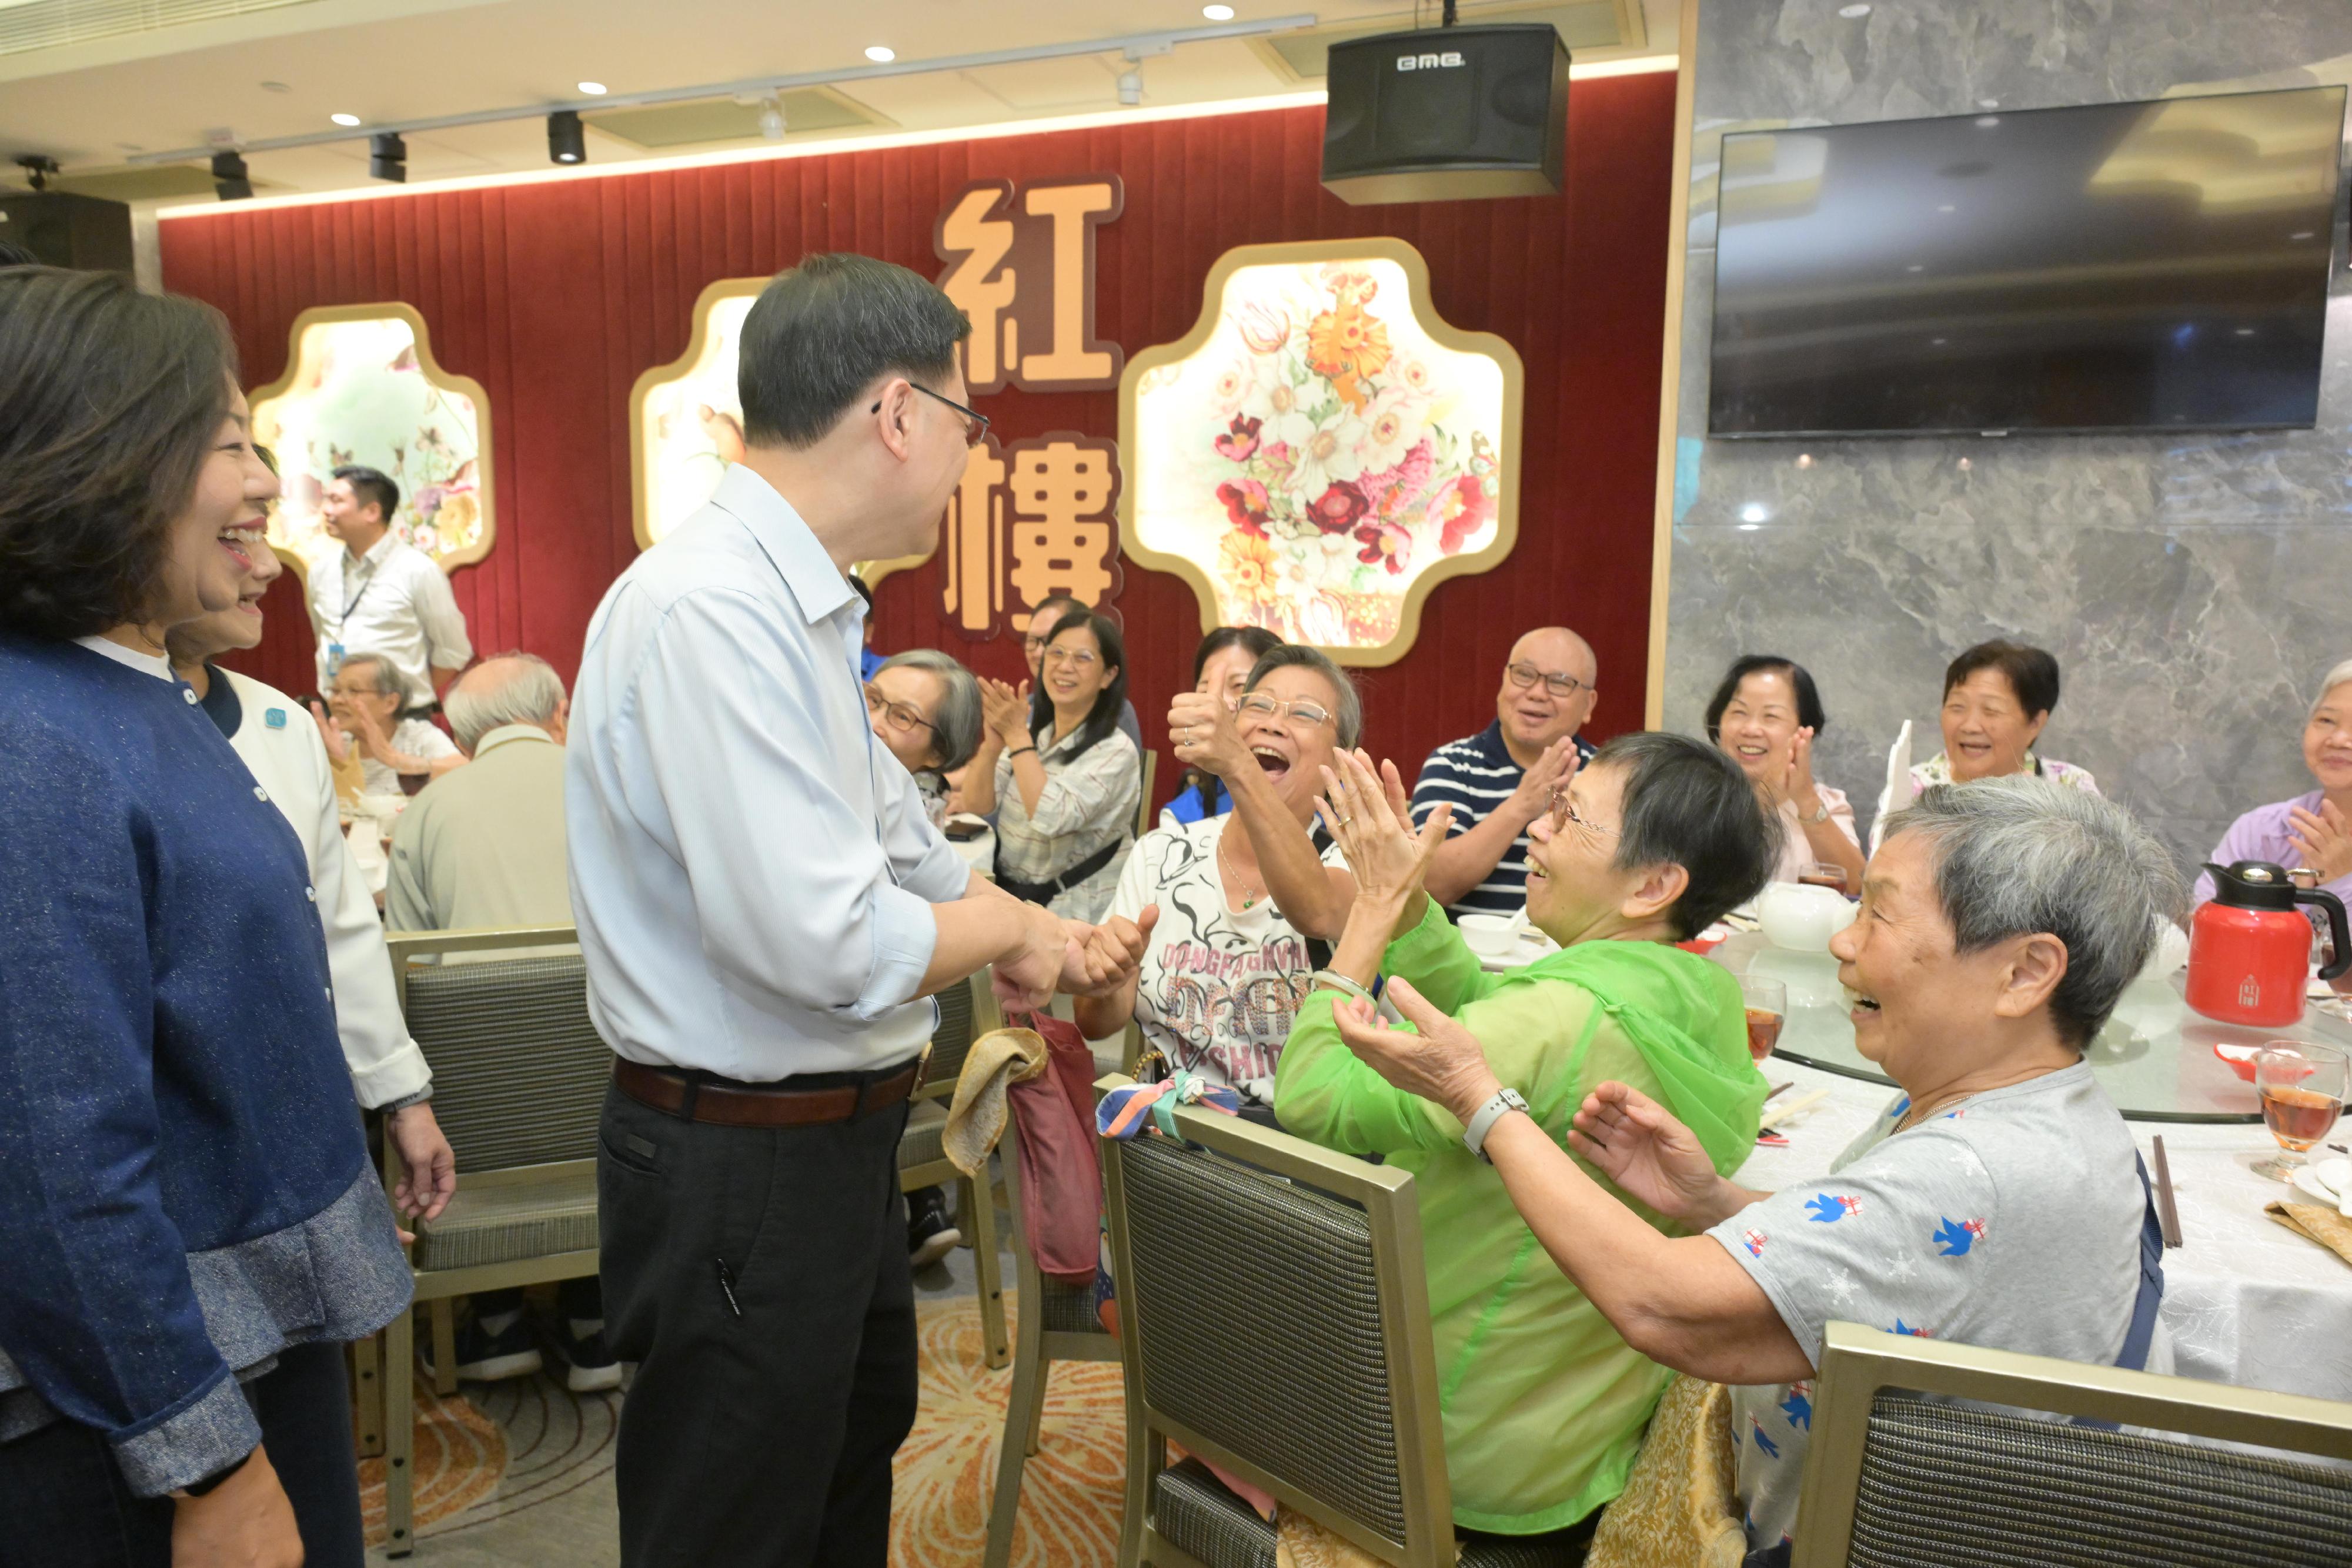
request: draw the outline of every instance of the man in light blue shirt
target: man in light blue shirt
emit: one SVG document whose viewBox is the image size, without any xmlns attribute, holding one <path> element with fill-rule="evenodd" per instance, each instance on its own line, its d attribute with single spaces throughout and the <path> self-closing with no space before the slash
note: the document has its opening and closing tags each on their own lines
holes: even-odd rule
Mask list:
<svg viewBox="0 0 2352 1568">
<path fill-rule="evenodd" d="M 624 1563 L 885 1563 L 892 1457 L 916 1406 L 915 1334 L 896 1147 L 936 1010 L 928 997 L 992 964 L 998 991 L 1018 1006 L 1124 980 L 1143 944 L 1132 924 L 1095 930 L 1014 901 L 971 873 L 927 819 L 909 775 L 871 735 L 859 671 L 864 605 L 845 578 L 849 561 L 925 553 L 985 421 L 967 409 L 954 350 L 969 325 L 935 286 L 904 268 L 845 254 L 811 256 L 772 281 L 744 321 L 739 377 L 748 450 L 706 506 L 621 575 L 591 621 L 572 709 L 566 790 L 570 873 L 594 1022 L 619 1059 L 603 1117 L 598 1176 L 606 1340 L 617 1356 L 641 1364 L 619 1429 L 616 1475 Z"/>
</svg>

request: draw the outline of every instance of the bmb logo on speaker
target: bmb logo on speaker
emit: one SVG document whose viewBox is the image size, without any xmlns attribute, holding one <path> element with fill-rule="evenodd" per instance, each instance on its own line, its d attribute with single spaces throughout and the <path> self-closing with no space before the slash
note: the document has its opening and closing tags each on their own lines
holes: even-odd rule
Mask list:
<svg viewBox="0 0 2352 1568">
<path fill-rule="evenodd" d="M 1459 51 L 1447 51 L 1443 53 L 1425 53 L 1418 55 L 1402 55 L 1398 57 L 1397 68 L 1400 71 L 1455 68 L 1463 67 L 1464 57 Z"/>
</svg>

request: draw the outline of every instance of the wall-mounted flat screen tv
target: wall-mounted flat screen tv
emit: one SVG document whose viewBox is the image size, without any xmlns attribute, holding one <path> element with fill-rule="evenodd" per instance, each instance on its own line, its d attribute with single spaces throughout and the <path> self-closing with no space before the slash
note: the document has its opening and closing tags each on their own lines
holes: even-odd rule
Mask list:
<svg viewBox="0 0 2352 1568">
<path fill-rule="evenodd" d="M 2311 427 L 2317 406 L 2347 89 L 2332 87 L 1727 135 L 1723 140 L 1709 408 L 1709 433 L 1727 437 Z"/>
</svg>

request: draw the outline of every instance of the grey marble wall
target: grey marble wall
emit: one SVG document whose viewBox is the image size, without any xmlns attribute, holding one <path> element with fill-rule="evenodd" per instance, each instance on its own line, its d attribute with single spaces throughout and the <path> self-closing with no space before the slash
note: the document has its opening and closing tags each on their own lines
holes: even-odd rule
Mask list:
<svg viewBox="0 0 2352 1568">
<path fill-rule="evenodd" d="M 1859 19 L 1838 16 L 1847 0 L 1701 0 L 1679 423 L 1682 455 L 1670 587 L 1664 722 L 1695 734 L 1720 671 L 1742 652 L 1778 652 L 1812 669 L 1831 717 L 1816 771 L 1851 794 L 1866 822 L 1900 722 L 1916 720 L 1916 757 L 1934 754 L 1942 667 L 1964 646 L 2000 634 L 2050 647 L 2064 669 L 2064 692 L 2040 750 L 2088 768 L 2187 862 L 2202 858 L 2239 810 L 2312 788 L 2300 761 L 2299 735 L 2316 676 L 2352 650 L 2352 281 L 2340 215 L 2319 428 L 2286 434 L 1731 443 L 1706 440 L 1716 160 L 1725 131 L 2149 99 L 2171 92 L 2344 82 L 2352 69 L 2352 3 L 2323 0 L 1883 0 Z"/>
</svg>

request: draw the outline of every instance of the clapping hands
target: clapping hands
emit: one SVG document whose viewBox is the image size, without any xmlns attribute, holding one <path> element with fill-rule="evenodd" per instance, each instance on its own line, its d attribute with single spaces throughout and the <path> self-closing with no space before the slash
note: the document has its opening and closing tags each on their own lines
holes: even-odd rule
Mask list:
<svg viewBox="0 0 2352 1568">
<path fill-rule="evenodd" d="M 1368 754 L 1360 750 L 1336 754 L 1337 768 L 1324 767 L 1325 790 L 1316 805 L 1355 879 L 1359 903 L 1400 909 L 1422 890 L 1431 861 L 1447 838 L 1451 820 L 1451 806 L 1440 804 L 1417 833 L 1411 825 L 1410 801 L 1394 762 L 1382 762 L 1377 774 Z"/>
</svg>

